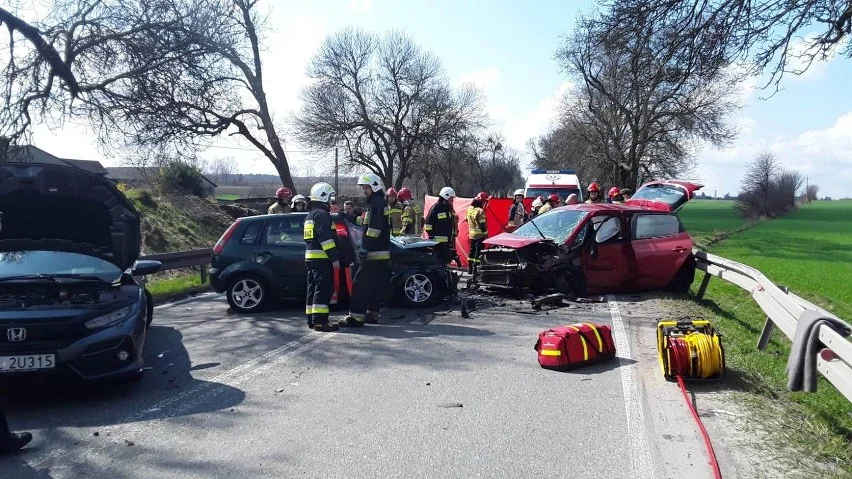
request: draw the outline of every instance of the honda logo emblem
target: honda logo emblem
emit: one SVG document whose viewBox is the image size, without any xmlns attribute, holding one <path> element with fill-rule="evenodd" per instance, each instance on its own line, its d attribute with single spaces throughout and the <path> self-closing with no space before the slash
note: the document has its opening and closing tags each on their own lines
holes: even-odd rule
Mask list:
<svg viewBox="0 0 852 479">
<path fill-rule="evenodd" d="M 24 328 L 7 328 L 7 337 L 8 341 L 13 342 L 21 342 L 25 340 L 27 336 L 27 330 Z"/>
</svg>

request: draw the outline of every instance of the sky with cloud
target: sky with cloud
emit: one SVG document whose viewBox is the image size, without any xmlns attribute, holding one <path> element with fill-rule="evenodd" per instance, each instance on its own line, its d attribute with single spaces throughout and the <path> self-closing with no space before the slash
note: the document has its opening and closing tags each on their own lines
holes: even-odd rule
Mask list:
<svg viewBox="0 0 852 479">
<path fill-rule="evenodd" d="M 395 3 L 388 0 L 279 0 L 260 3 L 269 13 L 263 56 L 267 91 L 277 121 L 283 123 L 299 106 L 298 94 L 308 81 L 305 75 L 306 64 L 326 36 L 352 24 L 378 33 L 399 28 L 441 59 L 449 77 L 457 84 L 472 82 L 480 86 L 487 97 L 488 111 L 494 121 L 494 129 L 503 132 L 509 144 L 530 159 L 524 143 L 530 138 L 543 133 L 553 122 L 559 97 L 572 86 L 552 57 L 564 34 L 569 34 L 578 15 L 595 7 L 592 1 L 539 0 L 533 3 L 504 0 L 413 0 Z M 848 93 L 848 79 L 852 77 L 852 60 L 839 58 L 813 65 L 806 74 L 785 76 L 781 91 L 767 98 L 772 91 L 756 88 L 763 83 L 757 79 L 739 88 L 744 108 L 731 114 L 740 131 L 737 140 L 724 149 L 704 148 L 697 156 L 696 169 L 687 176 L 703 183 L 708 194 L 736 194 L 745 166 L 762 151 L 773 151 L 786 167 L 798 169 L 821 188 L 821 194 L 837 197 L 852 197 L 852 97 Z M 101 160 L 106 165 L 119 165 L 122 159 L 106 158 L 91 140 L 92 134 L 75 121 L 60 131 L 35 128 L 33 143 L 58 156 Z M 232 156 L 243 172 L 275 172 L 270 163 L 238 140 L 223 139 L 201 154 L 206 158 Z M 317 173 L 333 165 L 333 154 L 310 154 L 295 142 L 286 145 L 295 175 Z"/>
</svg>

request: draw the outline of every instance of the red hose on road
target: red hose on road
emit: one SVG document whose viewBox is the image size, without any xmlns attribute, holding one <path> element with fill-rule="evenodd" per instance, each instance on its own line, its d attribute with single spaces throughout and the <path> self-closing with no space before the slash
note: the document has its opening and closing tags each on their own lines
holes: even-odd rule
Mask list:
<svg viewBox="0 0 852 479">
<path fill-rule="evenodd" d="M 722 479 L 720 468 L 709 436 L 701 419 L 698 413 L 689 398 L 682 376 L 678 374 L 677 380 L 686 403 L 702 435 L 708 455 L 709 462 L 713 471 L 715 479 Z"/>
</svg>

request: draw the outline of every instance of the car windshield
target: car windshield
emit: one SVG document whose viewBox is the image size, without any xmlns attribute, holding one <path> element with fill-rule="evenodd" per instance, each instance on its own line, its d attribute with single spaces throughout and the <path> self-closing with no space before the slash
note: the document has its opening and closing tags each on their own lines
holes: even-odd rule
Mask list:
<svg viewBox="0 0 852 479">
<path fill-rule="evenodd" d="M 686 193 L 680 188 L 662 184 L 656 185 L 647 185 L 639 190 L 631 198 L 665 203 L 671 205 L 676 205 L 680 204 L 684 201 Z"/>
<path fill-rule="evenodd" d="M 5 278 L 34 275 L 43 275 L 80 276 L 95 277 L 107 282 L 116 282 L 121 276 L 122 272 L 116 265 L 95 257 L 75 253 L 51 251 L 13 251 L 0 253 L 0 279 Z"/>
<path fill-rule="evenodd" d="M 587 214 L 586 212 L 566 208 L 550 211 L 531 220 L 517 228 L 513 233 L 514 235 L 531 238 L 541 238 L 542 234 L 547 238 L 559 243 L 563 243 L 571 234 L 579 223 L 584 219 Z"/>
<path fill-rule="evenodd" d="M 557 194 L 560 198 L 562 203 L 572 194 L 577 195 L 578 200 L 582 198 L 582 196 L 579 189 L 575 188 L 554 187 L 552 188 L 531 188 L 527 189 L 525 196 L 533 198 L 540 196 L 546 199 L 552 194 Z"/>
</svg>

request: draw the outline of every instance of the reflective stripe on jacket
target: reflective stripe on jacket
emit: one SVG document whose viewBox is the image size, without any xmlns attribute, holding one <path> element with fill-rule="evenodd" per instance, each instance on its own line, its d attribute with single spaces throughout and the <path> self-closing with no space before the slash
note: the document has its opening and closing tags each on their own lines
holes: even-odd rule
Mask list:
<svg viewBox="0 0 852 479">
<path fill-rule="evenodd" d="M 390 260 L 390 209 L 382 192 L 374 192 L 369 198 L 363 222 L 363 233 L 360 252 L 366 255 L 367 260 Z"/>
<path fill-rule="evenodd" d="M 419 205 L 409 203 L 404 206 L 401 217 L 402 225 L 402 233 L 404 234 L 420 236 L 422 227 L 422 217 L 423 213 Z"/>
<path fill-rule="evenodd" d="M 466 213 L 466 220 L 468 224 L 469 234 L 468 233 L 469 239 L 475 239 L 473 240 L 484 238 L 487 236 L 487 228 L 486 219 L 484 211 L 481 207 L 475 207 L 471 206 Z"/>
<path fill-rule="evenodd" d="M 304 239 L 306 243 L 305 260 L 322 260 L 339 261 L 339 251 L 336 246 L 336 230 L 333 226 L 329 212 L 319 206 L 311 210 L 305 218 L 303 232 Z"/>
<path fill-rule="evenodd" d="M 402 233 L 402 215 L 403 211 L 402 206 L 398 200 L 392 205 L 388 203 L 389 211 L 389 215 L 391 231 L 391 235 L 397 236 Z"/>
</svg>

